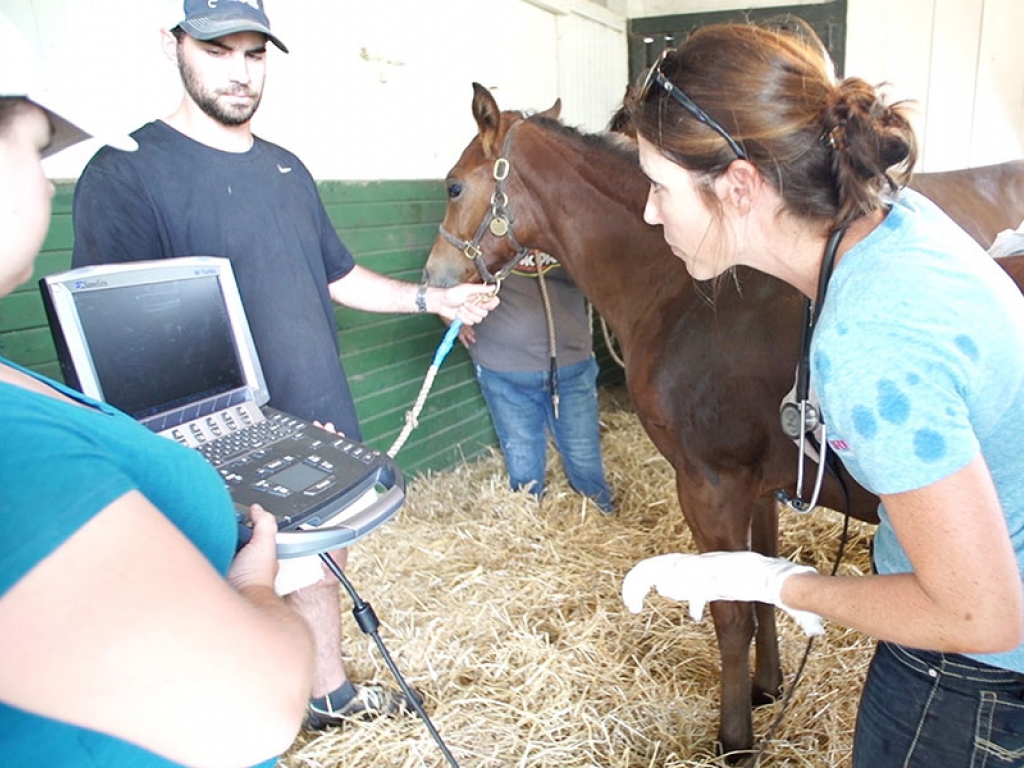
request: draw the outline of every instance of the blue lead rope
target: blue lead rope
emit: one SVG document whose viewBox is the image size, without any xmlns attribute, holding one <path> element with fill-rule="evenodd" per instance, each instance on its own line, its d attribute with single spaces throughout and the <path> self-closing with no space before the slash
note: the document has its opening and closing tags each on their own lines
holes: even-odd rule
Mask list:
<svg viewBox="0 0 1024 768">
<path fill-rule="evenodd" d="M 435 368 L 439 368 L 452 348 L 460 330 L 463 324 L 460 319 L 455 318 L 450 325 L 438 347 L 434 355 L 431 367 Z"/>
</svg>

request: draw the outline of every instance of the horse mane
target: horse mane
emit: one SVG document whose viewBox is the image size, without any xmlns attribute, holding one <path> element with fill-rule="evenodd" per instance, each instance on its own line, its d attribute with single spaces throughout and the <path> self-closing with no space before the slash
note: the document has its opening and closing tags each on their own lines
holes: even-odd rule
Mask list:
<svg viewBox="0 0 1024 768">
<path fill-rule="evenodd" d="M 613 132 L 587 133 L 576 127 L 566 125 L 561 120 L 540 114 L 535 114 L 527 118 L 530 122 L 560 135 L 568 140 L 578 142 L 589 148 L 593 148 L 626 160 L 633 166 L 639 167 L 638 149 L 635 143 L 628 140 L 623 141 L 623 134 Z"/>
<path fill-rule="evenodd" d="M 640 172 L 638 149 L 635 139 L 623 132 L 611 130 L 599 133 L 587 133 L 576 127 L 566 125 L 558 119 L 539 113 L 527 115 L 520 114 L 523 118 L 538 126 L 555 133 L 571 142 L 577 142 L 589 149 L 594 149 L 627 161 L 630 166 Z M 718 296 L 723 287 L 730 284 L 742 295 L 742 288 L 736 269 L 731 268 L 710 280 L 702 281 L 692 280 L 691 283 L 701 302 L 710 307 L 716 306 Z"/>
</svg>

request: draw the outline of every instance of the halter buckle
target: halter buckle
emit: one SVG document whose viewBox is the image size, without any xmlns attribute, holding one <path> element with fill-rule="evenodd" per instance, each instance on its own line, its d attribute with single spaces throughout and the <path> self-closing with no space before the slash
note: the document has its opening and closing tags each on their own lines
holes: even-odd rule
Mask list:
<svg viewBox="0 0 1024 768">
<path fill-rule="evenodd" d="M 471 261 L 475 261 L 482 257 L 482 252 L 479 247 L 470 242 L 466 242 L 463 249 L 463 253 L 466 258 Z"/>
<path fill-rule="evenodd" d="M 497 181 L 504 181 L 508 176 L 510 168 L 509 161 L 504 157 L 499 157 L 495 162 L 493 170 L 493 178 Z"/>
</svg>

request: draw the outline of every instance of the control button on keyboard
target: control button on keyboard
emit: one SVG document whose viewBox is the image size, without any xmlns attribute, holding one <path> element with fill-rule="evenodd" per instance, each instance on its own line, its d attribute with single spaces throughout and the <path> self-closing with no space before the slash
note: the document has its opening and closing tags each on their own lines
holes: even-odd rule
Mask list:
<svg viewBox="0 0 1024 768">
<path fill-rule="evenodd" d="M 303 491 L 304 495 L 309 496 L 314 496 L 319 494 L 333 485 L 335 481 L 335 477 L 332 475 L 324 479 L 309 487 Z"/>
</svg>

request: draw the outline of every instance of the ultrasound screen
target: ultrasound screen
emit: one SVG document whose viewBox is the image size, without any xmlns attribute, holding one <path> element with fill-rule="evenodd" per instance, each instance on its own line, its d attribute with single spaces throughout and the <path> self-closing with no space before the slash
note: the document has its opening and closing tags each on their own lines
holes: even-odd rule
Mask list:
<svg viewBox="0 0 1024 768">
<path fill-rule="evenodd" d="M 236 352 L 227 311 L 216 276 L 202 276 L 196 278 L 78 292 L 74 295 L 76 307 L 88 344 L 90 356 L 106 401 L 138 419 L 244 386 L 244 376 Z"/>
</svg>

